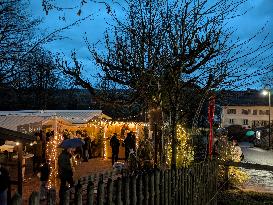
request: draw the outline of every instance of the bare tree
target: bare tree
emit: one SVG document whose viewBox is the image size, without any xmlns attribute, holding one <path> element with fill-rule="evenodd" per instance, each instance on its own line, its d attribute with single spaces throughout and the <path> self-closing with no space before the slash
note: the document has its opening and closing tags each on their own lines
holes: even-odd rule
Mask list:
<svg viewBox="0 0 273 205">
<path fill-rule="evenodd" d="M 116 22 L 105 34 L 105 46 L 106 52 L 102 52 L 89 44 L 88 40 L 86 40 L 90 52 L 103 72 L 101 78 L 123 88 L 128 88 L 134 92 L 133 100 L 143 100 L 149 109 L 158 108 L 162 111 L 162 120 L 168 121 L 170 125 L 172 146 L 172 167 L 176 166 L 176 148 L 177 144 L 176 127 L 181 111 L 181 102 L 191 103 L 180 94 L 187 90 L 197 88 L 202 97 L 199 102 L 201 106 L 211 91 L 221 86 L 229 86 L 242 80 L 246 77 L 262 71 L 262 67 L 257 69 L 250 70 L 251 66 L 261 61 L 262 55 L 267 49 L 272 48 L 272 43 L 265 40 L 256 48 L 251 48 L 250 44 L 256 35 L 245 41 L 232 41 L 233 29 L 228 26 L 228 20 L 240 15 L 237 10 L 246 0 L 219 0 L 213 2 L 206 0 L 192 0 L 186 1 L 176 0 L 172 1 L 164 0 L 148 0 L 144 1 L 134 0 L 119 6 L 126 17 L 119 19 L 116 12 L 111 5 L 106 4 L 107 11 Z M 86 81 L 77 64 L 71 70 L 66 66 L 65 72 L 72 76 L 85 87 L 94 88 L 91 84 Z M 197 116 L 200 109 L 197 109 Z"/>
<path fill-rule="evenodd" d="M 12 74 L 15 73 L 17 68 L 15 68 L 14 64 L 20 57 L 30 46 L 31 36 L 34 36 L 33 32 L 36 25 L 38 26 L 39 20 L 30 20 L 29 16 L 25 10 L 28 6 L 26 1 L 14 0 L 5 0 L 0 2 L 0 20 L 1 24 L 0 35 L 0 56 L 1 60 L 0 67 L 0 73 L 1 75 L 0 82 L 6 82 L 6 80 L 12 78 Z"/>
</svg>

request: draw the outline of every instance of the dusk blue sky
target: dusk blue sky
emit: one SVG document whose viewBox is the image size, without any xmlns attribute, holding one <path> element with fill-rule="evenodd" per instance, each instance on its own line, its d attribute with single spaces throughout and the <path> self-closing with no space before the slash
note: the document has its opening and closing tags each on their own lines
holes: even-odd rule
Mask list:
<svg viewBox="0 0 273 205">
<path fill-rule="evenodd" d="M 88 74 L 96 75 L 96 73 L 100 72 L 91 59 L 86 45 L 82 37 L 87 36 L 91 44 L 103 40 L 103 33 L 107 27 L 106 20 L 110 22 L 110 18 L 106 11 L 105 4 L 91 3 L 89 2 L 83 6 L 81 15 L 77 16 L 77 10 L 57 11 L 51 10 L 47 16 L 43 10 L 43 9 L 41 0 L 31 0 L 30 5 L 31 13 L 34 18 L 42 18 L 43 20 L 39 27 L 37 34 L 41 37 L 52 32 L 57 29 L 70 24 L 92 13 L 92 20 L 87 20 L 61 33 L 64 39 L 52 42 L 45 45 L 47 49 L 54 53 L 60 52 L 69 58 L 71 51 L 75 50 L 78 54 L 79 59 L 83 62 L 86 68 L 89 68 Z M 249 0 L 242 8 L 248 11 L 245 15 L 234 20 L 230 21 L 230 25 L 237 30 L 233 38 L 239 37 L 242 40 L 247 39 L 258 31 L 266 24 L 265 33 L 272 31 L 273 25 L 272 16 L 273 18 L 273 0 Z M 79 0 L 73 0 L 69 1 L 65 0 L 54 0 L 60 6 L 78 6 Z M 262 35 L 253 42 L 253 46 L 258 45 L 262 39 Z M 263 86 L 259 83 L 252 86 L 252 88 L 259 88 Z M 273 33 L 269 35 L 269 40 L 273 41 Z M 66 5 L 65 2 L 73 2 L 69 5 Z M 97 47 L 101 47 L 99 43 Z"/>
</svg>

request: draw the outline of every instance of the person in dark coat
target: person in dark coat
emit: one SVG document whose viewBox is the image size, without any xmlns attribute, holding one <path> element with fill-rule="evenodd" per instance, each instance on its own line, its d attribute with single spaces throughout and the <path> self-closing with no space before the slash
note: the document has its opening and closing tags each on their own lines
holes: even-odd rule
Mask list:
<svg viewBox="0 0 273 205">
<path fill-rule="evenodd" d="M 43 164 L 41 164 L 39 172 L 40 176 L 40 183 L 41 181 L 40 188 L 40 199 L 42 200 L 46 199 L 47 194 L 46 187 L 47 183 L 49 179 L 50 170 L 49 163 L 46 161 L 45 160 Z"/>
<path fill-rule="evenodd" d="M 124 142 L 125 150 L 125 161 L 127 161 L 130 153 L 130 149 L 133 149 L 133 140 L 134 142 L 132 132 L 129 132 L 127 135 L 126 139 L 125 137 L 123 144 Z"/>
<path fill-rule="evenodd" d="M 90 140 L 91 139 L 87 136 L 84 137 L 83 153 L 83 158 L 85 162 L 88 162 L 89 157 L 89 153 L 91 152 L 89 152 L 91 144 Z"/>
<path fill-rule="evenodd" d="M 58 158 L 58 164 L 59 172 L 58 172 L 60 180 L 61 181 L 59 194 L 60 198 L 60 204 L 62 204 L 64 199 L 63 197 L 65 192 L 66 192 L 67 188 L 66 184 L 68 183 L 70 186 L 71 188 L 74 184 L 73 177 L 73 172 L 70 160 L 71 156 L 67 149 L 64 149 Z"/>
<path fill-rule="evenodd" d="M 0 165 L 0 205 L 7 205 L 7 191 L 10 185 L 10 179 L 8 170 L 1 165 L 1 162 Z"/>
<path fill-rule="evenodd" d="M 110 145 L 112 149 L 112 165 L 116 162 L 118 161 L 119 148 L 120 144 L 116 133 L 114 133 L 110 140 Z"/>
<path fill-rule="evenodd" d="M 35 175 L 39 170 L 40 165 L 43 159 L 43 147 L 42 142 L 39 135 L 37 133 L 36 142 L 33 146 L 33 155 L 34 153 L 33 160 L 33 171 Z"/>
</svg>

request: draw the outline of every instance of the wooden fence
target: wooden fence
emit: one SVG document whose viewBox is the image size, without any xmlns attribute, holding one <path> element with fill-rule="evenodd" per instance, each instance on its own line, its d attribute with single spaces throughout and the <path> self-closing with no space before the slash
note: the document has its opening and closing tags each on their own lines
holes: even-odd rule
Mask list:
<svg viewBox="0 0 273 205">
<path fill-rule="evenodd" d="M 91 176 L 83 178 L 77 182 L 76 186 L 65 193 L 63 205 L 73 204 L 80 205 L 84 204 L 91 205 L 138 205 L 204 205 L 208 204 L 213 205 L 217 205 L 217 199 L 216 195 L 217 191 L 217 182 L 218 166 L 216 162 L 202 162 L 189 167 L 175 170 L 151 170 L 145 173 L 133 174 L 126 173 L 122 175 L 102 174 L 98 177 Z M 47 204 L 51 205 L 56 204 L 57 199 L 55 189 L 50 189 L 48 195 Z M 29 200 L 29 205 L 36 205 L 40 204 L 38 192 L 33 192 Z M 17 205 L 21 204 L 21 196 L 17 194 L 13 196 L 12 203 L 13 205 Z"/>
</svg>

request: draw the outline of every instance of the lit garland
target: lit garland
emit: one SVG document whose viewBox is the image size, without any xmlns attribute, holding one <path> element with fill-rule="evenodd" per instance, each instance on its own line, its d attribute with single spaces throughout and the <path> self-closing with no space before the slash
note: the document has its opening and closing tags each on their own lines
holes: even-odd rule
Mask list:
<svg viewBox="0 0 273 205">
<path fill-rule="evenodd" d="M 50 173 L 48 183 L 48 188 L 57 187 L 57 183 L 56 179 L 58 175 L 58 167 L 57 163 L 58 157 L 58 147 L 59 145 L 62 141 L 63 140 L 61 135 L 57 133 L 47 144 L 46 147 L 46 155 L 49 161 L 50 171 Z"/>
<path fill-rule="evenodd" d="M 180 125 L 177 125 L 176 133 L 177 135 L 177 148 L 176 164 L 178 168 L 186 166 L 193 162 L 194 158 L 194 152 L 193 148 L 190 144 L 189 142 L 190 140 L 190 135 L 186 133 L 185 129 Z M 168 142 L 168 149 L 167 147 L 168 155 L 167 153 L 168 164 L 171 164 L 171 160 L 172 152 L 171 142 Z"/>
</svg>

